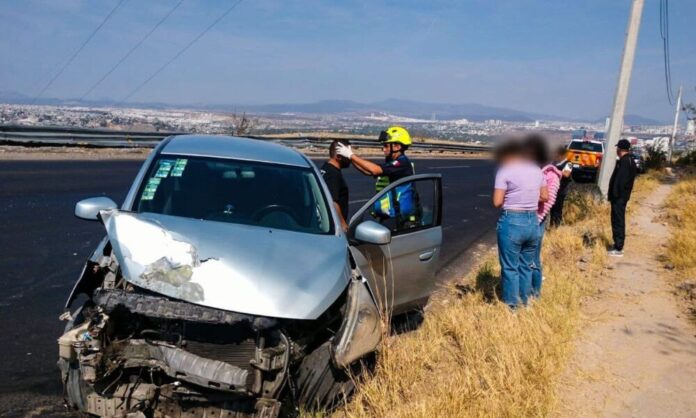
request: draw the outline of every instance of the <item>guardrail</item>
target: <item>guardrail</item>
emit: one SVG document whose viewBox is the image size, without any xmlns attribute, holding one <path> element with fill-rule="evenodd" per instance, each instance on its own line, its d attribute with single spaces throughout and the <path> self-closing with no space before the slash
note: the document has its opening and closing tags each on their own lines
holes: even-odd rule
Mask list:
<svg viewBox="0 0 696 418">
<path fill-rule="evenodd" d="M 160 141 L 168 136 L 187 134 L 183 132 L 133 132 L 102 129 L 69 128 L 63 127 L 35 127 L 19 125 L 0 125 L 0 145 L 46 146 L 112 147 L 123 148 L 152 148 Z M 271 136 L 244 136 L 249 138 L 274 142 L 297 148 L 327 148 L 334 139 L 349 139 L 354 146 L 366 148 L 382 148 L 378 141 L 361 138 L 302 136 L 294 138 Z M 486 146 L 459 144 L 425 143 L 413 143 L 411 149 L 435 152 L 459 152 L 463 153 L 486 152 L 491 151 L 492 147 Z"/>
</svg>

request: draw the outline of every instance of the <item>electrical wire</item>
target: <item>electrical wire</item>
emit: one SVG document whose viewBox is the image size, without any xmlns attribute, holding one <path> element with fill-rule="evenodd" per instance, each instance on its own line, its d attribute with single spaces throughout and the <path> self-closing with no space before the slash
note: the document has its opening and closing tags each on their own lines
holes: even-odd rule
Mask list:
<svg viewBox="0 0 696 418">
<path fill-rule="evenodd" d="M 185 52 L 199 40 L 209 31 L 237 7 L 243 0 L 238 0 L 227 9 L 217 18 L 201 32 L 167 61 L 142 82 L 119 102 L 116 106 L 119 106 L 136 94 L 147 84 L 164 70 Z"/>
<path fill-rule="evenodd" d="M 665 79 L 665 84 L 667 93 L 667 97 L 670 105 L 674 105 L 674 98 L 671 74 L 671 63 L 669 43 L 669 0 L 660 0 L 660 34 L 663 45 L 663 55 Z"/>
<path fill-rule="evenodd" d="M 131 54 L 141 46 L 179 7 L 183 2 L 185 0 L 179 0 L 168 12 L 168 13 L 161 18 L 148 33 L 139 40 L 126 54 L 122 56 L 120 60 L 84 93 L 78 100 L 83 100 L 87 96 L 118 68 L 123 62 L 129 58 Z"/>
<path fill-rule="evenodd" d="M 120 0 L 111 10 L 101 22 L 90 34 L 87 38 L 53 77 L 46 84 L 32 100 L 30 104 L 34 104 L 61 75 L 99 31 L 110 19 L 126 0 Z"/>
</svg>

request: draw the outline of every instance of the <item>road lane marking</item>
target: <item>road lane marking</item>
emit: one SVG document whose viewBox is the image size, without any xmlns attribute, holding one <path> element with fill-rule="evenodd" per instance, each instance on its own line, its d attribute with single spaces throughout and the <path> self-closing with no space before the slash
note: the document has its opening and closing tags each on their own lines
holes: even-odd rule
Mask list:
<svg viewBox="0 0 696 418">
<path fill-rule="evenodd" d="M 453 166 L 439 166 L 427 167 L 427 169 L 446 169 L 465 168 L 469 168 L 472 166 L 466 165 L 455 165 Z"/>
</svg>

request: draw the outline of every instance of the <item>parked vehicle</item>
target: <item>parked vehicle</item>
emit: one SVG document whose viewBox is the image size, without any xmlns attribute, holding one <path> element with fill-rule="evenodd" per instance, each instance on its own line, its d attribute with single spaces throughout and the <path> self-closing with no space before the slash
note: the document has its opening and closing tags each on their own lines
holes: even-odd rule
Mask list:
<svg viewBox="0 0 696 418">
<path fill-rule="evenodd" d="M 595 140 L 584 139 L 582 140 L 572 140 L 568 146 L 567 159 L 572 165 L 573 169 L 573 180 L 586 180 L 595 181 L 604 152 L 604 142 Z"/>
<path fill-rule="evenodd" d="M 583 139 L 587 137 L 587 130 L 585 129 L 578 129 L 571 132 L 571 139 L 575 140 L 576 139 Z"/>
<path fill-rule="evenodd" d="M 637 172 L 642 174 L 646 172 L 646 163 L 644 153 L 641 147 L 631 147 L 631 156 L 636 166 Z"/>
<path fill-rule="evenodd" d="M 177 136 L 164 139 L 145 161 L 120 209 L 107 196 L 78 201 L 74 212 L 78 218 L 101 221 L 108 233 L 89 259 L 66 302 L 65 332 L 59 339 L 59 363 L 68 406 L 96 416 L 162 416 L 173 417 L 252 416 L 274 417 L 289 409 L 326 410 L 338 406 L 353 390 L 352 374 L 361 373 L 361 365 L 375 352 L 382 334 L 382 318 L 424 305 L 434 288 L 434 274 L 441 246 L 441 180 L 439 175 L 416 175 L 394 182 L 367 202 L 350 220 L 348 233 L 343 232 L 319 171 L 309 159 L 295 150 L 265 141 L 215 136 Z M 408 183 L 418 196 L 418 212 L 403 223 L 399 218 L 377 219 L 371 214 L 374 202 Z M 78 295 L 86 295 L 86 302 L 70 311 Z"/>
</svg>

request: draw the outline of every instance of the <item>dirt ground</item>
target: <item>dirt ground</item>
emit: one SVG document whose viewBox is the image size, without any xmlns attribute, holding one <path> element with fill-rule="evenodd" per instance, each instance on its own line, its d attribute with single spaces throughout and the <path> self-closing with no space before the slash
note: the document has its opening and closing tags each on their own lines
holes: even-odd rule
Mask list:
<svg viewBox="0 0 696 418">
<path fill-rule="evenodd" d="M 669 284 L 669 272 L 658 259 L 668 239 L 668 227 L 658 219 L 660 208 L 671 187 L 662 184 L 627 220 L 627 238 L 624 258 L 611 258 L 598 296 L 588 303 L 584 310 L 588 321 L 571 363 L 564 375 L 559 396 L 557 416 L 650 417 L 696 417 L 696 326 L 687 320 Z"/>
</svg>

